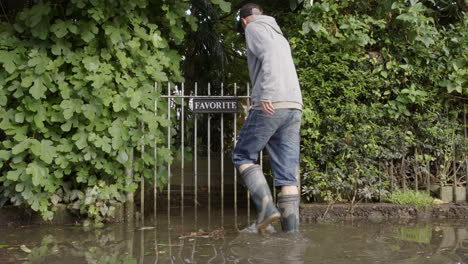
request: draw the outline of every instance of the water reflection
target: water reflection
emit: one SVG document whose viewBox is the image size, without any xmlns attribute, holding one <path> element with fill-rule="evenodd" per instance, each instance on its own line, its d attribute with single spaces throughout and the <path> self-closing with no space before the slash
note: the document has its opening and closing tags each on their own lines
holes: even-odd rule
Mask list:
<svg viewBox="0 0 468 264">
<path fill-rule="evenodd" d="M 468 263 L 468 227 L 465 221 L 386 223 L 374 223 L 361 221 L 337 223 L 304 223 L 300 234 L 292 235 L 279 232 L 271 234 L 239 234 L 236 223 L 241 227 L 247 226 L 247 213 L 238 212 L 239 219 L 235 219 L 234 212 L 225 211 L 224 215 L 215 211 L 211 212 L 211 220 L 208 213 L 200 209 L 202 211 L 186 210 L 184 220 L 178 215 L 161 214 L 156 217 L 147 217 L 145 223 L 134 226 L 120 225 L 113 225 L 100 229 L 85 229 L 79 226 L 44 226 L 0 227 L 0 263 L 175 263 L 362 263 Z"/>
</svg>

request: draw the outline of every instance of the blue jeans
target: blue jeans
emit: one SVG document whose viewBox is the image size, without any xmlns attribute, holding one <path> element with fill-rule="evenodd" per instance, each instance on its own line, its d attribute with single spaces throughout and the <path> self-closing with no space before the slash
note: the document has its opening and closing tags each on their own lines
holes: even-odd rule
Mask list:
<svg viewBox="0 0 468 264">
<path fill-rule="evenodd" d="M 244 164 L 253 164 L 258 160 L 259 152 L 266 147 L 269 155 L 276 186 L 281 186 L 288 185 L 293 186 L 297 185 L 296 170 L 299 165 L 300 135 L 300 128 L 302 112 L 296 109 L 276 109 L 274 115 L 269 115 L 265 114 L 260 110 L 251 110 L 240 132 L 239 138 L 235 148 L 232 154 L 232 159 L 235 166 L 237 168 Z"/>
</svg>

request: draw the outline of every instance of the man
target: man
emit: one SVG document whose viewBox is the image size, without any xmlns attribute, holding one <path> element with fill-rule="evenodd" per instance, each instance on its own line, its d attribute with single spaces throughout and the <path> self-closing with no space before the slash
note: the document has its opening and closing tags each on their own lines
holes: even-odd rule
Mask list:
<svg viewBox="0 0 468 264">
<path fill-rule="evenodd" d="M 302 109 L 302 97 L 295 67 L 292 59 L 290 47 L 281 30 L 273 17 L 262 15 L 262 8 L 255 4 L 246 4 L 240 10 L 239 27 L 245 32 L 249 73 L 253 88 L 251 96 L 252 102 L 252 107 L 241 130 L 237 144 L 232 155 L 233 163 L 239 171 L 244 183 L 251 193 L 251 197 L 259 215 L 255 224 L 257 231 L 263 231 L 273 222 L 280 219 L 282 228 L 284 232 L 298 231 L 299 226 L 299 195 L 297 186 L 296 171 L 299 165 L 299 154 L 300 128 Z M 265 146 L 268 150 L 276 187 L 281 187 L 281 194 L 278 198 L 279 211 L 273 202 L 270 190 L 262 171 L 261 167 L 256 164 L 259 153 Z"/>
</svg>

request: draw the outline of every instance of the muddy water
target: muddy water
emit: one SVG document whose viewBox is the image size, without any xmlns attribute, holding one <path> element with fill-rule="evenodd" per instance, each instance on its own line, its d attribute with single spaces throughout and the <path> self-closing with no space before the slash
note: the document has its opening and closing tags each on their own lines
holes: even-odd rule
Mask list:
<svg viewBox="0 0 468 264">
<path fill-rule="evenodd" d="M 380 263 L 438 263 L 443 264 L 468 263 L 468 222 L 464 221 L 446 220 L 442 222 L 386 221 L 380 223 L 365 221 L 353 221 L 326 223 L 301 223 L 301 233 L 292 235 L 280 233 L 252 234 L 239 234 L 238 229 L 246 226 L 248 221 L 246 212 L 239 212 L 237 219 L 232 212 L 208 211 L 199 208 L 196 214 L 192 208 L 186 208 L 182 219 L 180 209 L 173 209 L 171 215 L 159 212 L 156 218 L 147 216 L 144 225 L 129 226 L 122 224 L 109 225 L 101 229 L 86 229 L 80 226 L 36 226 L 0 227 L 0 263 L 64 263 L 68 264 L 81 263 L 335 263 L 351 264 Z"/>
</svg>

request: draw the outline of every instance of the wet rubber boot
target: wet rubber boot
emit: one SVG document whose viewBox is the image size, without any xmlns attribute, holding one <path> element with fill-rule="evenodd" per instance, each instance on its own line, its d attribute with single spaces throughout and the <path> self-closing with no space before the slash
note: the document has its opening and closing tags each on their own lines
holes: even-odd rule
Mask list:
<svg viewBox="0 0 468 264">
<path fill-rule="evenodd" d="M 255 164 L 251 166 L 244 170 L 241 174 L 245 185 L 251 193 L 251 198 L 256 208 L 258 215 L 257 220 L 255 224 L 256 229 L 260 232 L 266 229 L 269 225 L 271 223 L 279 219 L 280 217 L 280 213 L 273 202 L 272 196 L 267 182 L 263 174 L 262 170 L 260 166 Z"/>
<path fill-rule="evenodd" d="M 299 197 L 298 193 L 293 195 L 284 195 L 278 196 L 278 206 L 281 213 L 281 224 L 283 232 L 295 232 L 299 231 Z"/>
</svg>

